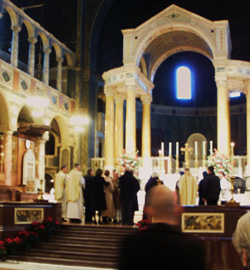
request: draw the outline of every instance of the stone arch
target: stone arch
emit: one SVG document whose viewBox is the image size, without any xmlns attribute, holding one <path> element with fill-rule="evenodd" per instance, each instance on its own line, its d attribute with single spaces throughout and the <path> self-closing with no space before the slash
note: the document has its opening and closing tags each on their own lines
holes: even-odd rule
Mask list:
<svg viewBox="0 0 250 270">
<path fill-rule="evenodd" d="M 31 39 L 29 38 L 34 38 L 35 36 L 35 28 L 30 22 L 30 21 L 23 19 L 23 23 L 25 26 L 27 30 L 28 34 L 28 38 Z"/>
<path fill-rule="evenodd" d="M 19 111 L 17 119 L 17 123 L 34 123 L 34 118 L 33 120 L 32 114 L 29 108 L 25 105 L 21 107 Z"/>
<path fill-rule="evenodd" d="M 19 17 L 18 15 L 12 7 L 8 5 L 4 4 L 3 5 L 4 9 L 7 11 L 11 19 L 12 26 L 14 26 L 18 25 L 19 21 L 18 22 Z"/>
<path fill-rule="evenodd" d="M 44 50 L 50 48 L 50 41 L 46 34 L 44 32 L 40 31 L 39 33 L 38 31 L 38 34 L 40 37 L 42 41 L 43 47 Z"/>
<path fill-rule="evenodd" d="M 10 124 L 10 117 L 11 115 L 9 106 L 7 101 L 4 95 L 3 95 L 0 90 L 0 130 L 9 130 L 11 125 Z"/>
<path fill-rule="evenodd" d="M 69 126 L 68 122 L 63 116 L 57 115 L 56 116 L 55 115 L 51 121 L 50 126 L 53 120 L 55 120 L 58 125 L 60 133 L 61 144 L 62 148 L 64 146 L 68 146 L 69 142 Z"/>
</svg>

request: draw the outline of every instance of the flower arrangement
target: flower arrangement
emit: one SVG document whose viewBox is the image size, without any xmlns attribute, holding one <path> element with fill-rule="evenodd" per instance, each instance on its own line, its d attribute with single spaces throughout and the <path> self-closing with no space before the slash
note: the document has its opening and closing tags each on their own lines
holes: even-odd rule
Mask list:
<svg viewBox="0 0 250 270">
<path fill-rule="evenodd" d="M 210 166 L 214 166 L 214 171 L 217 176 L 220 173 L 218 172 L 222 172 L 225 174 L 225 178 L 229 181 L 232 176 L 232 172 L 231 161 L 230 157 L 224 154 L 220 154 L 217 150 L 218 149 L 214 149 L 214 151 L 212 154 L 208 156 L 207 165 Z"/>
<path fill-rule="evenodd" d="M 137 176 L 138 176 L 139 168 L 140 163 L 138 159 L 138 152 L 137 150 L 135 154 L 131 154 L 131 155 L 125 153 L 125 149 L 123 149 L 123 153 L 120 158 L 118 158 L 117 164 L 121 166 L 122 168 L 122 172 L 125 172 L 126 169 L 128 169 L 135 172 L 133 173 Z"/>
<path fill-rule="evenodd" d="M 149 228 L 150 228 L 150 227 L 152 224 L 150 220 L 149 219 L 146 219 L 142 220 L 135 224 L 135 229 L 139 231 L 143 231 Z"/>
<path fill-rule="evenodd" d="M 16 254 L 20 248 L 25 247 L 25 248 L 29 248 L 33 246 L 33 245 L 44 237 L 50 236 L 54 231 L 55 229 L 59 228 L 59 222 L 54 220 L 52 220 L 54 219 L 50 217 L 41 222 L 32 222 L 29 226 L 27 230 L 19 231 L 15 237 L 9 237 L 0 242 L 0 257 L 3 261 L 5 258 L 3 257 L 9 254 Z"/>
</svg>

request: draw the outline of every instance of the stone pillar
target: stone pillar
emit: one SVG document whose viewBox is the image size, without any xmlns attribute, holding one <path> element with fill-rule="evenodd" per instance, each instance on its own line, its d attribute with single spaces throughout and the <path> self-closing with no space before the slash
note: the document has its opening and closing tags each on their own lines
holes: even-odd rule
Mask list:
<svg viewBox="0 0 250 270">
<path fill-rule="evenodd" d="M 121 157 L 123 151 L 123 147 L 124 141 L 123 143 L 124 138 L 123 133 L 123 105 L 125 97 L 123 95 L 119 94 L 115 96 L 115 161 L 117 161 L 117 159 Z"/>
<path fill-rule="evenodd" d="M 18 67 L 18 54 L 19 32 L 21 31 L 21 27 L 18 25 L 11 27 L 12 33 L 12 39 L 11 56 L 11 65 L 15 67 Z"/>
<path fill-rule="evenodd" d="M 57 90 L 61 92 L 62 90 L 62 64 L 64 59 L 62 57 L 58 57 L 57 59 L 56 57 L 57 65 Z"/>
<path fill-rule="evenodd" d="M 44 180 L 43 183 L 43 193 L 45 190 L 45 144 L 48 139 L 48 132 L 44 132 L 46 133 L 41 137 L 37 138 L 36 143 L 37 150 L 36 154 L 37 168 L 37 175 L 39 182 L 40 180 Z M 40 181 L 39 183 L 38 187 L 40 185 Z"/>
<path fill-rule="evenodd" d="M 136 87 L 132 86 L 128 86 L 126 90 L 127 95 L 126 110 L 126 132 L 125 145 L 126 153 L 129 154 L 135 154 L 136 150 Z"/>
<path fill-rule="evenodd" d="M 247 149 L 247 164 L 245 174 L 246 176 L 250 176 L 250 84 L 249 84 L 246 91 L 246 124 L 246 131 Z"/>
<path fill-rule="evenodd" d="M 5 179 L 5 183 L 7 186 L 11 186 L 12 165 L 12 133 L 14 133 L 10 130 L 4 132 L 4 165 Z"/>
<path fill-rule="evenodd" d="M 141 96 L 141 98 L 143 106 L 142 125 L 142 155 L 143 167 L 147 166 L 148 167 L 151 163 L 151 168 L 152 166 L 150 158 L 151 156 L 151 114 L 150 105 L 152 101 L 152 99 L 151 95 L 144 95 L 146 96 Z"/>
<path fill-rule="evenodd" d="M 109 169 L 111 173 L 114 168 L 114 91 L 111 89 L 106 89 L 105 91 L 106 99 L 106 103 L 105 122 L 105 169 Z"/>
<path fill-rule="evenodd" d="M 44 50 L 44 57 L 43 72 L 43 82 L 48 85 L 49 81 L 49 59 L 51 51 L 51 49 L 49 48 L 45 49 Z"/>
<path fill-rule="evenodd" d="M 35 71 L 35 45 L 37 42 L 37 40 L 34 36 L 33 38 L 28 39 L 29 43 L 29 53 L 28 68 L 28 72 L 30 75 L 30 76 L 34 77 Z"/>
<path fill-rule="evenodd" d="M 230 129 L 230 119 L 229 98 L 229 92 L 227 86 L 227 81 L 223 80 L 218 80 L 220 81 L 216 81 L 217 85 L 217 147 L 219 152 L 224 154 L 229 155 L 230 149 L 231 132 Z"/>
</svg>

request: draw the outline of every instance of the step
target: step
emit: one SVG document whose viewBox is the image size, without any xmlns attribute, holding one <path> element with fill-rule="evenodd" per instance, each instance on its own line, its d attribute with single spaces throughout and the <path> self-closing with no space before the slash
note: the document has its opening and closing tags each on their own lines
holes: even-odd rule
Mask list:
<svg viewBox="0 0 250 270">
<path fill-rule="evenodd" d="M 106 252 L 107 250 L 114 253 L 118 253 L 120 250 L 120 245 L 108 246 L 109 247 L 101 245 L 99 246 L 91 244 L 78 244 L 66 243 L 62 243 L 40 242 L 38 246 L 38 248 L 48 249 L 69 250 L 76 251 L 80 250 L 85 252 L 86 251 L 90 251 L 95 250 L 98 248 L 101 252 L 104 251 Z"/>
<path fill-rule="evenodd" d="M 21 256 L 25 256 L 26 255 L 38 257 L 38 256 L 50 258 L 56 258 L 73 259 L 86 260 L 93 261 L 114 262 L 118 260 L 119 254 L 105 253 L 101 253 L 96 250 L 96 252 L 80 252 L 74 251 L 54 250 L 45 250 L 37 248 L 35 249 L 27 250 L 23 250 L 19 252 L 20 257 Z"/>
<path fill-rule="evenodd" d="M 57 236 L 55 235 L 48 240 L 48 242 L 58 242 L 62 243 L 63 242 L 70 243 L 81 244 L 85 243 L 88 244 L 105 245 L 109 246 L 112 245 L 116 245 L 120 243 L 122 239 L 121 240 L 113 239 L 94 238 L 90 237 L 79 237 L 61 236 Z"/>
<path fill-rule="evenodd" d="M 56 258 L 50 258 L 37 256 L 31 256 L 27 255 L 23 256 L 19 255 L 10 255 L 9 260 L 17 261 L 30 262 L 44 263 L 60 265 L 68 265 L 77 266 L 94 267 L 105 268 L 116 269 L 117 267 L 117 263 L 115 262 L 104 262 L 85 260 L 74 259 Z"/>
</svg>

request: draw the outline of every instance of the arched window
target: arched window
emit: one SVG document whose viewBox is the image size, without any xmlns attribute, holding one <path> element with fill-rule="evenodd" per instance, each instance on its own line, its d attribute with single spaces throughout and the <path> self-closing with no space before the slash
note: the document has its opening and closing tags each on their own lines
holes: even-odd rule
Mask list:
<svg viewBox="0 0 250 270">
<path fill-rule="evenodd" d="M 190 99 L 192 98 L 191 83 L 191 73 L 190 69 L 184 66 L 180 66 L 176 71 L 176 87 L 177 99 Z"/>
</svg>

